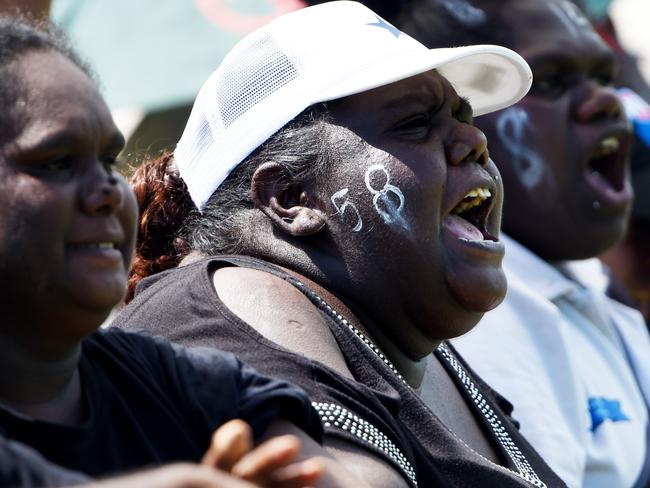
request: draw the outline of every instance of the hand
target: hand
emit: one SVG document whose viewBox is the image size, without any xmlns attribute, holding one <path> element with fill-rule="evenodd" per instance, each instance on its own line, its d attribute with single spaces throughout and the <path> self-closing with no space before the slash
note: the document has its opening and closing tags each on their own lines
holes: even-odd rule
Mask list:
<svg viewBox="0 0 650 488">
<path fill-rule="evenodd" d="M 299 488 L 314 485 L 322 475 L 323 465 L 316 457 L 299 462 L 294 462 L 300 450 L 300 442 L 296 436 L 290 435 L 284 435 L 271 438 L 254 448 L 252 438 L 251 430 L 247 423 L 240 420 L 233 420 L 220 427 L 213 435 L 212 442 L 202 461 L 203 465 L 217 468 L 262 487 L 293 488 Z"/>
</svg>

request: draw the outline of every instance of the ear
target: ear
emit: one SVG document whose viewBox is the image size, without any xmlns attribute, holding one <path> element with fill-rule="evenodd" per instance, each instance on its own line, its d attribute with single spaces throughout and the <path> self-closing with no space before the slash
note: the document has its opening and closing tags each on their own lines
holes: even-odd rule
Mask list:
<svg viewBox="0 0 650 488">
<path fill-rule="evenodd" d="M 313 205 L 313 200 L 310 196 L 310 190 L 299 183 L 292 182 L 281 166 L 274 162 L 266 162 L 258 167 L 252 175 L 251 184 L 251 192 L 254 203 L 275 225 L 289 235 L 298 236 L 306 236 L 315 234 L 323 230 L 327 226 L 326 214 L 321 210 Z"/>
</svg>

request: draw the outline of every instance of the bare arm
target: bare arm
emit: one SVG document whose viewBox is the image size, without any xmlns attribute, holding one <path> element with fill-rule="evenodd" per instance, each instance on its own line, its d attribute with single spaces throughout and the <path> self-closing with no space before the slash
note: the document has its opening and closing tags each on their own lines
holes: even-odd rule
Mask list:
<svg viewBox="0 0 650 488">
<path fill-rule="evenodd" d="M 300 458 L 315 458 L 322 463 L 325 469 L 320 483 L 315 486 L 321 488 L 347 487 L 354 488 L 372 487 L 377 488 L 408 488 L 408 484 L 392 466 L 363 449 L 342 439 L 327 437 L 324 442 L 325 449 L 292 424 L 285 421 L 278 421 L 271 426 L 266 435 L 271 436 L 287 433 L 294 435 L 299 438 L 301 445 L 301 451 Z"/>
</svg>

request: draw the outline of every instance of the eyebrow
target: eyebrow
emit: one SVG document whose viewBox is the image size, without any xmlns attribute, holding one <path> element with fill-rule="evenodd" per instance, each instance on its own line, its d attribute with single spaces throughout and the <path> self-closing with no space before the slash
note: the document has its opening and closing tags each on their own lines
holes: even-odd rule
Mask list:
<svg viewBox="0 0 650 488">
<path fill-rule="evenodd" d="M 64 146 L 77 144 L 82 139 L 76 131 L 64 130 L 62 131 L 54 131 L 48 134 L 32 143 L 27 144 L 26 151 L 39 151 L 46 152 L 54 150 Z M 114 131 L 109 138 L 107 144 L 103 145 L 102 150 L 119 151 L 124 147 L 126 141 L 123 135 L 118 131 Z"/>
</svg>

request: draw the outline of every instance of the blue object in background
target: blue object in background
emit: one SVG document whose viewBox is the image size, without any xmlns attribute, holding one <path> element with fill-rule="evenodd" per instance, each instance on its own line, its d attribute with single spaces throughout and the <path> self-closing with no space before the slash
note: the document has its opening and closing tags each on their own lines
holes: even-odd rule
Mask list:
<svg viewBox="0 0 650 488">
<path fill-rule="evenodd" d="M 650 105 L 635 92 L 627 88 L 620 88 L 618 92 L 619 97 L 623 103 L 627 116 L 631 120 L 635 132 L 638 138 L 650 149 Z"/>
</svg>

